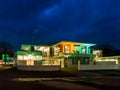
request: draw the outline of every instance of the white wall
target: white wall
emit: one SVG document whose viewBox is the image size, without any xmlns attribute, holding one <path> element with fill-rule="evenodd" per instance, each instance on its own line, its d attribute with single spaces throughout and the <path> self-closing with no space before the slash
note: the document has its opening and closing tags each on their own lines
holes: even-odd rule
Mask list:
<svg viewBox="0 0 120 90">
<path fill-rule="evenodd" d="M 29 66 L 19 65 L 21 66 L 17 66 L 18 71 L 19 70 L 30 71 L 59 71 L 61 69 L 60 66 L 56 65 L 57 66 L 53 65 L 55 66 Z"/>
<path fill-rule="evenodd" d="M 116 64 L 112 65 L 80 65 L 80 70 L 107 70 L 118 69 L 118 65 L 114 65 Z"/>
<path fill-rule="evenodd" d="M 112 65 L 80 65 L 80 66 L 79 65 L 77 66 L 77 65 L 73 65 L 71 67 L 68 67 L 73 70 L 119 70 L 120 69 L 120 64 L 118 64 L 116 65 L 116 64 L 112 64 Z M 79 66 L 79 67 L 78 67 Z"/>
</svg>

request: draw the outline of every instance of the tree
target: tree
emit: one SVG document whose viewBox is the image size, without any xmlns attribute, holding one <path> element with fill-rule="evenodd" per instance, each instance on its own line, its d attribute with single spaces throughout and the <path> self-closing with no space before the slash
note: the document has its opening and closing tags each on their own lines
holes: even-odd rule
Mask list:
<svg viewBox="0 0 120 90">
<path fill-rule="evenodd" d="M 111 56 L 115 55 L 116 48 L 112 45 L 108 44 L 103 44 L 99 46 L 98 49 L 101 49 L 103 53 L 103 56 Z"/>
<path fill-rule="evenodd" d="M 4 61 L 6 65 L 7 55 L 7 54 L 13 56 L 14 52 L 13 46 L 8 42 L 4 41 L 1 41 L 0 44 L 0 53 L 1 55 L 4 54 Z"/>
</svg>

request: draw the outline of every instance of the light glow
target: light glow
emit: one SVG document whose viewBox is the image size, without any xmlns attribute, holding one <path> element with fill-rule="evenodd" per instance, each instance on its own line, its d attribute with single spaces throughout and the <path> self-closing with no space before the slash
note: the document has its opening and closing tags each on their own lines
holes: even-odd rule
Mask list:
<svg viewBox="0 0 120 90">
<path fill-rule="evenodd" d="M 17 59 L 20 60 L 24 60 L 24 57 L 22 55 L 20 56 L 21 55 L 17 56 Z"/>
<path fill-rule="evenodd" d="M 41 47 L 37 50 L 40 51 L 41 51 L 45 48 L 43 47 Z"/>
<path fill-rule="evenodd" d="M 110 61 L 116 61 L 116 59 L 106 59 L 104 60 L 95 60 L 99 62 Z"/>
<path fill-rule="evenodd" d="M 34 65 L 34 61 L 28 60 L 26 61 L 26 65 Z"/>
</svg>

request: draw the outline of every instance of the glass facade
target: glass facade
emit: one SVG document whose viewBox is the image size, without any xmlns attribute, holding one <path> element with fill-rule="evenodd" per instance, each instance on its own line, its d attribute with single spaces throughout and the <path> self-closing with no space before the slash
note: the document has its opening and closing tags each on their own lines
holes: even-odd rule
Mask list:
<svg viewBox="0 0 120 90">
<path fill-rule="evenodd" d="M 78 63 L 79 60 L 81 65 L 85 64 L 89 64 L 90 60 L 90 58 L 86 57 L 77 57 L 70 59 L 72 60 L 72 64 L 75 65 L 79 64 Z"/>
<path fill-rule="evenodd" d="M 60 65 L 61 61 L 60 59 L 62 58 L 63 60 L 64 66 L 62 67 L 65 67 L 69 65 L 69 66 L 72 65 L 78 65 L 78 61 L 80 61 L 81 66 L 83 64 L 89 64 L 91 56 L 90 47 L 91 46 L 93 46 L 93 44 L 87 44 L 75 42 L 61 42 L 59 43 L 58 43 L 52 46 L 40 46 L 26 45 L 22 45 L 22 50 L 25 50 L 23 51 L 18 51 L 17 54 L 17 58 L 19 62 L 26 61 L 25 65 L 35 65 L 33 64 L 38 65 L 38 64 L 45 65 Z M 36 63 L 39 61 L 40 61 L 40 63 Z M 43 60 L 45 61 L 42 61 Z"/>
</svg>

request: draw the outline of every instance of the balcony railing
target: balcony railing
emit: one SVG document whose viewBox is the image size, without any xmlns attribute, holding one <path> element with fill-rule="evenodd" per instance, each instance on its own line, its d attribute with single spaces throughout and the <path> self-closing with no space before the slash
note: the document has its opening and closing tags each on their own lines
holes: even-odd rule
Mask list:
<svg viewBox="0 0 120 90">
<path fill-rule="evenodd" d="M 95 57 L 95 54 L 80 54 L 68 53 L 60 53 L 59 56 L 64 56 L 69 57 L 67 56 L 72 57 Z"/>
</svg>

